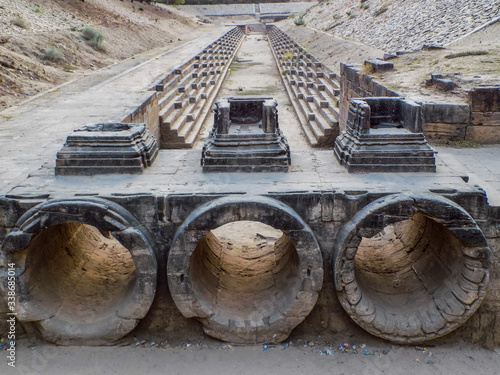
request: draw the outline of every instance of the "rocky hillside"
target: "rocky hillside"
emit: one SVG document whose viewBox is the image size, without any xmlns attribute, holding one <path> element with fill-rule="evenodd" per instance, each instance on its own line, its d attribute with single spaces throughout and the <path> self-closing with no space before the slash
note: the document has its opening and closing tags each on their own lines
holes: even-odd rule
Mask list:
<svg viewBox="0 0 500 375">
<path fill-rule="evenodd" d="M 182 16 L 172 8 L 166 9 L 156 6 L 121 0 L 40 0 L 33 1 L 18 0 L 0 0 L 0 110 L 77 76 L 151 49 L 161 47 L 167 50 L 199 35 L 202 31 L 197 23 Z M 91 27 L 90 36 L 82 33 L 83 27 Z"/>
<path fill-rule="evenodd" d="M 439 45 L 444 45 L 488 22 L 500 16 L 500 2 L 496 0 L 392 0 L 324 0 L 308 12 L 304 19 L 307 25 L 347 39 L 358 41 L 389 52 L 420 50 L 424 44 Z"/>
</svg>

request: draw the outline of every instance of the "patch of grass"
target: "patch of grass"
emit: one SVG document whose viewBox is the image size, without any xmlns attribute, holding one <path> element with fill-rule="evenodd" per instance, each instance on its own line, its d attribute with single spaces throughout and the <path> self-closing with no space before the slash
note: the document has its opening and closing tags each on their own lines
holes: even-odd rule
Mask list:
<svg viewBox="0 0 500 375">
<path fill-rule="evenodd" d="M 41 14 L 44 12 L 42 11 L 38 6 L 34 8 L 33 11 L 33 12 Z"/>
<path fill-rule="evenodd" d="M 333 29 L 334 28 L 343 24 L 343 21 L 339 22 L 338 22 L 329 26 L 324 29 L 324 31 L 328 31 Z"/>
<path fill-rule="evenodd" d="M 490 53 L 486 51 L 464 51 L 466 52 L 462 52 L 446 55 L 445 56 L 446 59 L 451 59 L 461 57 L 470 56 L 483 55 L 487 55 Z"/>
<path fill-rule="evenodd" d="M 250 90 L 246 90 L 242 88 L 244 90 L 240 90 L 241 87 L 238 88 L 238 91 L 241 92 L 241 95 L 250 96 L 263 96 L 273 94 L 275 93 L 277 89 L 275 85 L 272 85 L 261 88 L 257 88 Z"/>
<path fill-rule="evenodd" d="M 24 29 L 29 29 L 29 24 L 23 19 L 19 16 L 16 16 L 12 21 L 11 19 L 11 23 L 14 25 Z"/>
<path fill-rule="evenodd" d="M 67 64 L 63 66 L 63 69 L 65 72 L 72 73 L 79 68 L 77 68 L 77 67 L 70 64 Z"/>
<path fill-rule="evenodd" d="M 380 8 L 373 12 L 373 16 L 376 17 L 377 17 L 386 12 L 388 9 L 388 8 L 384 6 Z"/>
<path fill-rule="evenodd" d="M 50 46 L 46 51 L 43 57 L 44 60 L 57 61 L 62 60 L 64 57 L 64 53 L 55 47 L 54 46 Z"/>
<path fill-rule="evenodd" d="M 360 7 L 360 9 L 365 10 L 369 9 L 369 4 L 361 4 Z"/>
<path fill-rule="evenodd" d="M 470 141 L 465 140 L 461 140 L 459 141 L 446 141 L 442 144 L 449 147 L 458 148 L 478 148 L 482 147 L 482 145 L 478 143 Z"/>
<path fill-rule="evenodd" d="M 1 117 L 7 121 L 12 119 L 13 117 L 14 116 L 5 115 L 1 115 Z"/>
<path fill-rule="evenodd" d="M 104 44 L 104 37 L 102 33 L 100 31 L 88 26 L 84 28 L 83 28 L 81 32 L 84 39 L 88 41 L 86 42 L 96 50 L 105 52 L 106 48 Z"/>
<path fill-rule="evenodd" d="M 144 8 L 141 7 L 137 9 L 140 11 L 144 11 Z"/>
<path fill-rule="evenodd" d="M 346 12 L 346 14 L 348 17 L 348 19 L 351 19 L 356 18 L 356 15 L 349 10 L 349 11 Z"/>
<path fill-rule="evenodd" d="M 247 62 L 241 63 L 234 61 L 231 65 L 230 69 L 234 72 L 239 71 L 243 69 L 245 69 L 249 67 L 259 65 L 263 65 L 262 63 L 256 62 Z"/>
<path fill-rule="evenodd" d="M 306 20 L 305 22 L 304 17 L 306 13 L 299 13 L 299 15 L 294 20 L 294 24 L 297 26 L 304 26 L 306 24 Z"/>
<path fill-rule="evenodd" d="M 369 64 L 363 64 L 362 71 L 363 74 L 372 74 L 374 73 L 374 69 L 373 65 Z"/>
</svg>

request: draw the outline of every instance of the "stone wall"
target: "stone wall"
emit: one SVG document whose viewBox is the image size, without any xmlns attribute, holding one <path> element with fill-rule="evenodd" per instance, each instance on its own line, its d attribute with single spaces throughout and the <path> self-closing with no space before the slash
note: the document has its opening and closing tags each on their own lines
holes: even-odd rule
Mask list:
<svg viewBox="0 0 500 375">
<path fill-rule="evenodd" d="M 349 100 L 353 98 L 376 97 L 396 97 L 401 95 L 387 88 L 375 80 L 376 77 L 361 73 L 361 65 L 353 65 L 342 63 L 340 65 L 340 100 L 339 104 L 340 110 L 340 129 L 345 131 L 347 115 L 349 110 Z"/>
<path fill-rule="evenodd" d="M 421 103 L 423 111 L 423 132 L 427 140 L 436 142 L 461 141 L 467 141 L 490 144 L 500 143 L 500 87 L 482 87 L 472 89 L 468 96 L 468 103 L 461 104 L 439 103 Z M 341 87 L 340 108 L 340 128 L 344 131 L 349 105 L 349 99 L 356 98 L 386 96 L 392 97 L 401 95 L 376 81 L 376 77 L 362 73 L 362 65 L 351 65 L 342 63 L 340 82 Z"/>
<path fill-rule="evenodd" d="M 145 280 L 156 274 L 156 291 L 152 299 L 142 301 L 139 294 L 132 293 L 130 298 L 143 309 L 151 304 L 149 311 L 141 321 L 139 312 L 135 316 L 139 322 L 132 334 L 139 336 L 165 337 L 170 340 L 195 340 L 203 335 L 200 322 L 182 316 L 172 298 L 167 281 L 168 264 L 178 264 L 184 256 L 189 260 L 190 249 L 186 249 L 186 254 L 180 253 L 178 259 L 169 257 L 170 250 L 192 216 L 204 212 L 207 219 L 201 223 L 253 220 L 279 227 L 280 223 L 274 223 L 269 210 L 258 206 L 264 201 L 274 201 L 273 205 L 294 213 L 313 233 L 322 255 L 323 281 L 315 307 L 303 322 L 295 329 L 294 333 L 314 335 L 363 333 L 342 307 L 337 296 L 339 286 L 336 281 L 333 264 L 338 257 L 339 240 L 356 222 L 360 229 L 366 224 L 373 232 L 399 221 L 412 219 L 413 212 L 424 212 L 432 218 L 431 222 L 438 222 L 456 233 L 457 238 L 463 236 L 457 226 L 462 219 L 452 212 L 460 212 L 473 228 L 475 222 L 482 231 L 492 252 L 488 291 L 480 308 L 455 334 L 460 337 L 490 345 L 500 345 L 500 334 L 498 317 L 500 309 L 500 280 L 498 251 L 500 243 L 500 210 L 496 207 L 489 207 L 484 192 L 460 192 L 449 190 L 439 190 L 409 198 L 403 194 L 385 195 L 375 191 L 326 191 L 295 193 L 279 193 L 256 197 L 241 195 L 231 196 L 211 194 L 108 196 L 100 198 L 88 197 L 74 197 L 75 201 L 40 198 L 36 199 L 0 198 L 0 237 L 2 260 L 15 243 L 21 248 L 32 235 L 45 231 L 44 227 L 71 220 L 94 226 L 106 237 L 108 231 L 128 249 L 133 257 L 142 257 L 135 264 L 141 275 L 137 280 Z M 21 326 L 32 334 L 42 327 L 41 333 L 49 340 L 65 343 L 64 339 L 46 333 L 54 327 L 26 321 Z M 488 252 L 465 250 L 471 256 L 478 257 L 478 264 L 488 264 Z M 477 248 L 483 239 L 465 231 L 462 243 L 472 243 Z M 194 241 L 195 227 L 189 223 L 189 231 L 185 233 L 184 245 Z M 255 204 L 255 209 L 244 213 L 237 202 L 245 200 L 248 208 Z M 137 240 L 130 240 L 132 234 L 146 245 L 136 248 Z M 358 224 L 365 214 L 369 222 Z M 70 333 L 81 334 L 69 325 Z M 370 237 L 369 233 L 359 229 L 363 236 Z M 301 243 L 299 232 L 294 243 Z M 94 343 L 98 341 L 84 340 L 79 343 Z M 39 225 L 31 217 L 40 217 Z M 284 232 L 295 230 L 291 221 L 290 228 Z M 148 262 L 157 266 L 144 267 Z M 5 305 L 0 306 L 0 311 L 5 312 Z M 309 274 L 304 268 L 305 281 Z M 477 280 L 482 285 L 482 275 Z"/>
<path fill-rule="evenodd" d="M 143 103 L 133 112 L 126 117 L 122 122 L 131 123 L 145 123 L 148 130 L 156 139 L 160 139 L 159 113 L 158 96 L 156 92 L 152 91 L 150 97 Z"/>
<path fill-rule="evenodd" d="M 466 139 L 472 141 L 480 143 L 500 143 L 500 87 L 483 87 L 471 89 L 468 97 L 471 114 L 470 124 L 467 129 L 466 135 Z"/>
</svg>

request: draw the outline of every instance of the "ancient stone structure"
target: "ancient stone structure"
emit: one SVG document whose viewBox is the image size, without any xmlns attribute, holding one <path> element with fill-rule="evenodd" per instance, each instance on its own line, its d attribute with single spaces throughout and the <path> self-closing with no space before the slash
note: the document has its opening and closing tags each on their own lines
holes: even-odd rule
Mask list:
<svg viewBox="0 0 500 375">
<path fill-rule="evenodd" d="M 498 247 L 500 243 L 500 209 L 478 184 L 468 182 L 462 171 L 428 174 L 347 174 L 329 150 L 294 151 L 294 163 L 287 173 L 202 173 L 199 150 L 170 150 L 191 145 L 195 137 L 181 127 L 207 114 L 220 79 L 241 41 L 242 28 L 234 28 L 226 38 L 182 65 L 153 86 L 156 90 L 138 95 L 143 102 L 115 115 L 129 124 L 101 125 L 71 135 L 57 162 L 59 175 L 65 161 L 80 163 L 78 153 L 66 155 L 65 150 L 82 152 L 80 139 L 70 144 L 71 137 L 92 134 L 92 150 L 102 146 L 107 127 L 118 126 L 128 148 L 133 140 L 143 142 L 131 135 L 145 123 L 153 138 L 161 138 L 161 148 L 154 164 L 137 174 L 54 177 L 54 156 L 26 178 L 0 187 L 0 313 L 8 312 L 6 274 L 10 263 L 16 267 L 18 334 L 38 335 L 57 344 L 109 345 L 128 334 L 149 334 L 168 338 L 181 330 L 187 338 L 200 337 L 202 330 L 213 337 L 237 343 L 278 342 L 287 338 L 291 331 L 313 335 L 328 333 L 352 334 L 354 322 L 369 333 L 395 343 L 422 343 L 460 329 L 460 336 L 494 347 L 500 344 Z M 276 56 L 302 121 L 306 112 L 310 122 L 329 113 L 332 117 L 339 89 L 331 72 L 288 40 L 273 27 L 268 29 Z M 385 123 L 418 139 L 422 124 L 417 118 L 418 106 L 397 98 L 354 100 L 351 124 L 353 143 L 380 130 L 373 128 Z M 264 137 L 278 129 L 274 103 L 263 99 L 252 109 L 249 121 L 231 114 L 231 107 L 245 102 L 233 99 L 217 103 L 216 131 L 230 136 L 231 118 L 243 126 L 262 122 Z M 385 96 L 397 96 L 345 65 L 340 78 L 347 102 L 356 95 L 361 86 Z M 498 97 L 478 89 L 470 98 L 477 127 L 483 126 L 498 113 Z M 330 134 L 316 139 L 309 133 L 311 145 L 330 144 L 339 129 L 330 126 Z M 423 120 L 443 116 L 444 111 L 427 105 L 422 108 Z M 142 168 L 155 158 L 154 147 L 142 149 Z M 381 103 L 392 109 L 374 122 Z M 299 56 L 295 61 L 279 57 L 281 52 Z M 92 170 L 94 157 L 84 157 Z"/>
<path fill-rule="evenodd" d="M 290 148 L 279 127 L 277 108 L 278 103 L 270 98 L 229 98 L 217 100 L 214 116 L 214 125 L 204 145 L 202 152 L 201 163 L 204 172 L 239 171 L 244 172 L 287 171 L 290 163 Z"/>
<path fill-rule="evenodd" d="M 37 329 L 46 340 L 60 344 L 100 345 L 113 342 L 131 331 L 148 312 L 155 295 L 157 264 L 148 234 L 134 216 L 121 206 L 98 198 L 86 198 L 54 199 L 35 206 L 20 217 L 2 244 L 2 264 L 14 263 L 17 267 L 17 320 L 34 323 Z"/>
<path fill-rule="evenodd" d="M 290 207 L 278 201 L 261 196 L 249 197 L 234 197 L 228 196 L 202 206 L 192 213 L 177 230 L 172 243 L 167 268 L 168 280 L 173 299 L 183 315 L 188 318 L 194 317 L 201 321 L 206 333 L 222 340 L 241 343 L 280 342 L 287 338 L 292 330 L 309 314 L 316 302 L 323 278 L 321 251 L 311 229 Z M 262 247 L 272 236 L 261 230 L 255 233 L 245 224 L 250 235 L 257 236 L 255 245 L 251 246 L 247 243 L 243 244 L 244 253 L 234 251 L 234 233 L 224 245 L 217 238 L 215 231 L 233 221 L 263 223 L 287 234 L 271 242 L 271 247 Z"/>
<path fill-rule="evenodd" d="M 422 130 L 427 140 L 440 142 L 459 141 L 469 141 L 490 144 L 500 143 L 500 106 L 499 95 L 500 89 L 496 87 L 478 87 L 469 91 L 467 103 L 425 102 L 421 103 L 423 120 Z M 340 129 L 345 130 L 350 98 L 379 97 L 397 97 L 401 95 L 377 81 L 377 77 L 362 73 L 360 65 L 341 63 L 340 96 L 339 104 L 340 110 Z M 446 81 L 441 83 L 444 87 L 451 83 Z"/>
<path fill-rule="evenodd" d="M 204 121 L 210 110 L 235 55 L 243 39 L 243 32 L 241 28 L 235 27 L 220 38 L 209 45 L 200 53 L 181 65 L 157 83 L 154 88 L 161 94 L 158 101 L 160 121 L 160 148 L 190 148 L 196 139 Z"/>
<path fill-rule="evenodd" d="M 336 75 L 302 47 L 274 25 L 267 26 L 268 36 L 279 71 L 286 89 L 308 141 L 314 147 L 324 147 L 333 146 L 336 137 L 339 133 L 339 119 L 338 104 L 339 86 L 336 80 Z"/>
<path fill-rule="evenodd" d="M 149 132 L 144 124 L 120 123 L 106 123 L 81 128 L 77 130 L 67 138 L 65 145 L 57 154 L 56 167 L 55 171 L 56 175 L 87 175 L 120 173 L 118 174 L 141 173 L 153 164 L 158 154 L 158 145 L 156 139 Z"/>
<path fill-rule="evenodd" d="M 405 343 L 421 343 L 443 335 L 455 329 L 476 311 L 485 295 L 489 277 L 490 251 L 484 236 L 471 216 L 459 206 L 449 200 L 432 196 L 393 195 L 382 198 L 366 206 L 346 224 L 339 237 L 336 249 L 334 265 L 335 283 L 340 302 L 351 318 L 370 333 L 394 342 Z"/>
<path fill-rule="evenodd" d="M 334 153 L 341 164 L 346 166 L 348 172 L 435 172 L 436 168 L 435 163 L 434 152 L 427 143 L 422 132 L 422 124 L 421 107 L 415 103 L 398 98 L 366 98 L 362 99 L 351 99 L 346 128 L 336 139 Z"/>
</svg>

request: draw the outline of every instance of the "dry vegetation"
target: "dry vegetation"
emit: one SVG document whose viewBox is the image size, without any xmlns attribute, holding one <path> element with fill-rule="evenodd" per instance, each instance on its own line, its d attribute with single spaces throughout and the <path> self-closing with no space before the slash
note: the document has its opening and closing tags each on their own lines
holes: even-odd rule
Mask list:
<svg viewBox="0 0 500 375">
<path fill-rule="evenodd" d="M 37 0 L 36 4 L 29 1 L 17 0 L 2 0 L 0 6 L 0 109 L 8 107 L 83 73 L 103 67 L 145 51 L 160 47 L 167 50 L 197 36 L 202 32 L 197 24 L 192 20 L 184 17 L 174 10 L 170 10 L 151 5 L 115 0 Z"/>
</svg>

